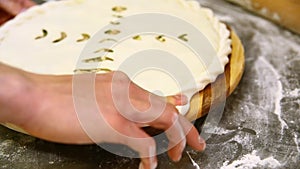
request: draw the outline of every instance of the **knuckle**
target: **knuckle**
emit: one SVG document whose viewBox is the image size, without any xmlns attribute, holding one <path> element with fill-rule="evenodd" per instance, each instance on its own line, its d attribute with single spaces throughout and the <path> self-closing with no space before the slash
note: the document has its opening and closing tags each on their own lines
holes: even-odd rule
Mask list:
<svg viewBox="0 0 300 169">
<path fill-rule="evenodd" d="M 167 121 L 166 119 L 165 124 L 166 124 L 168 128 L 174 125 L 176 122 L 178 118 L 178 115 L 175 113 L 169 113 L 167 119 L 166 117 Z"/>
<path fill-rule="evenodd" d="M 171 113 L 175 114 L 179 114 L 179 112 L 177 108 L 172 104 L 170 103 L 166 103 L 166 110 Z"/>
</svg>

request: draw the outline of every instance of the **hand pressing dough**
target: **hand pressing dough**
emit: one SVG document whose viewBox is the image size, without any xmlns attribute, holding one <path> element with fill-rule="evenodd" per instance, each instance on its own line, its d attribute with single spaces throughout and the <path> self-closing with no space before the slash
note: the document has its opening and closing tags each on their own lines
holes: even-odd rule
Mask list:
<svg viewBox="0 0 300 169">
<path fill-rule="evenodd" d="M 74 71 L 83 73 L 87 72 L 104 73 L 111 70 L 116 70 L 120 64 L 136 51 L 144 50 L 148 47 L 167 51 L 174 54 L 184 63 L 189 67 L 193 78 L 188 80 L 196 81 L 196 88 L 192 89 L 194 95 L 189 111 L 181 111 L 189 120 L 193 120 L 206 114 L 211 106 L 207 105 L 212 102 L 210 96 L 204 94 L 211 92 L 206 86 L 215 81 L 219 75 L 224 74 L 225 66 L 229 61 L 229 55 L 233 59 L 232 66 L 226 68 L 225 75 L 232 74 L 226 81 L 227 96 L 231 93 L 237 85 L 241 77 L 244 67 L 243 48 L 237 36 L 215 17 L 210 9 L 202 8 L 197 1 L 192 0 L 188 1 L 184 0 L 109 0 L 65 0 L 63 1 L 54 1 L 48 2 L 40 6 L 36 6 L 21 14 L 0 28 L 0 60 L 5 63 L 22 69 L 31 72 L 42 74 L 60 75 L 65 74 L 73 75 Z M 99 29 L 108 24 L 115 25 L 121 24 L 117 19 L 124 18 L 131 15 L 145 12 L 152 13 L 162 13 L 178 17 L 187 21 L 200 31 L 207 39 L 216 54 L 212 60 L 218 60 L 221 66 L 213 68 L 214 71 L 209 74 L 205 74 L 207 71 L 205 66 L 195 59 L 194 53 L 188 50 L 181 44 L 178 41 L 184 42 L 189 40 L 189 32 L 182 30 L 177 39 L 172 39 L 164 36 L 142 35 L 137 34 L 128 39 L 121 45 L 117 45 L 112 49 L 94 49 L 90 52 L 98 55 L 93 57 L 88 57 L 82 60 L 84 67 L 80 68 L 76 67 L 77 62 L 82 50 L 92 37 Z M 150 91 L 160 90 L 163 95 L 170 95 L 187 92 L 181 90 L 176 85 L 171 78 L 164 77 L 159 71 L 146 71 L 145 73 L 132 80 L 142 87 Z M 113 36 L 122 32 L 122 30 L 114 29 L 104 32 L 110 37 L 104 40 L 113 40 Z M 95 62 L 103 62 L 102 67 L 93 67 Z M 8 124 L 11 128 L 24 132 L 15 126 Z M 104 51 L 109 55 L 99 57 Z M 232 50 L 231 45 L 235 45 Z M 210 101 L 206 102 L 202 100 Z"/>
</svg>

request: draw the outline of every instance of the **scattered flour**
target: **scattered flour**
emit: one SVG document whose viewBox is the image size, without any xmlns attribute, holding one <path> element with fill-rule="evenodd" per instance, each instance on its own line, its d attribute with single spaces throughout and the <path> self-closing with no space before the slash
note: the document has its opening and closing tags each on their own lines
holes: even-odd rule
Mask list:
<svg viewBox="0 0 300 169">
<path fill-rule="evenodd" d="M 259 167 L 262 168 L 268 167 L 271 168 L 277 168 L 281 166 L 280 162 L 275 159 L 272 157 L 270 157 L 263 159 L 256 155 L 257 153 L 258 152 L 254 151 L 250 154 L 245 155 L 239 160 L 237 160 L 231 163 L 232 164 L 227 164 L 230 162 L 228 161 L 224 162 L 222 167 L 220 168 L 223 169 L 251 169 Z"/>
<path fill-rule="evenodd" d="M 193 165 L 195 168 L 196 169 L 200 169 L 200 167 L 192 158 L 188 152 L 186 152 Z"/>
<path fill-rule="evenodd" d="M 296 97 L 294 98 L 299 97 L 300 97 L 300 89 L 295 89 L 293 90 L 288 92 L 288 95 L 291 97 Z"/>
<path fill-rule="evenodd" d="M 294 141 L 296 145 L 297 150 L 300 154 L 300 149 L 299 145 L 300 139 L 299 140 L 298 136 L 294 131 L 293 135 L 294 133 Z"/>
<path fill-rule="evenodd" d="M 22 153 L 26 151 L 26 147 L 25 146 L 21 146 L 12 140 L 5 140 L 1 142 L 0 143 L 0 159 L 4 159 L 8 161 L 13 162 L 17 159 L 19 159 L 22 155 Z M 1 169 L 1 165 L 0 167 Z"/>
<path fill-rule="evenodd" d="M 277 116 L 279 123 L 280 121 L 281 127 L 281 135 L 283 135 L 283 131 L 284 129 L 288 129 L 288 125 L 287 124 L 281 117 L 281 100 L 283 97 L 283 90 L 282 85 L 280 80 L 280 76 L 276 69 L 264 58 L 263 57 L 259 57 L 258 60 L 261 64 L 265 66 L 265 68 L 266 68 L 272 72 L 275 79 L 274 79 L 276 82 L 276 86 L 272 89 L 274 89 L 274 91 L 270 91 L 274 93 L 274 102 L 275 106 L 274 111 L 273 113 Z"/>
<path fill-rule="evenodd" d="M 223 128 L 217 127 L 211 127 L 207 129 L 206 130 L 205 132 L 209 134 L 223 135 L 236 131 L 234 130 L 228 130 Z"/>
</svg>

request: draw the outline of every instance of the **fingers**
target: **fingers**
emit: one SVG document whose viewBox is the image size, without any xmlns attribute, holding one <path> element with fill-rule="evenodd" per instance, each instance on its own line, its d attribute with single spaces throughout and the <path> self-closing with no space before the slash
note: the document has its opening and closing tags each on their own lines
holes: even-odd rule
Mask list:
<svg viewBox="0 0 300 169">
<path fill-rule="evenodd" d="M 184 117 L 180 115 L 179 116 L 179 120 L 181 125 L 183 129 L 184 134 L 186 135 L 187 143 L 190 146 L 194 149 L 200 151 L 204 151 L 206 144 L 204 139 L 200 137 L 198 130 L 194 127 L 192 123 L 191 123 Z"/>
<path fill-rule="evenodd" d="M 179 119 L 183 116 L 180 116 L 174 107 L 175 106 L 170 106 L 168 103 L 168 105 L 163 113 L 157 120 L 158 121 L 151 125 L 152 127 L 159 128 L 165 130 L 166 135 L 169 141 L 168 150 L 168 154 L 170 158 L 171 159 L 176 162 L 180 161 L 181 157 L 182 157 L 182 153 L 186 145 L 186 136 L 185 131 L 186 129 L 187 131 L 188 125 L 185 130 L 182 126 L 180 122 L 181 120 Z"/>
<path fill-rule="evenodd" d="M 143 157 L 145 158 L 141 158 L 141 163 L 140 161 L 139 169 L 155 169 L 157 166 L 157 161 L 155 156 L 155 163 L 154 161 L 154 157 L 147 157 L 149 158 Z"/>
<path fill-rule="evenodd" d="M 154 139 L 148 135 L 134 124 L 132 124 L 131 130 L 125 130 L 123 134 L 125 135 L 121 136 L 120 143 L 128 146 L 134 150 L 138 152 L 141 158 L 141 162 L 139 168 L 140 169 L 155 169 L 157 166 L 156 149 L 156 145 Z"/>
<path fill-rule="evenodd" d="M 200 151 L 202 151 L 206 148 L 205 140 L 201 138 L 196 128 L 184 117 L 180 115 L 178 115 L 178 119 L 173 125 L 173 126 L 166 131 L 167 136 L 169 140 L 169 149 L 168 154 L 171 159 L 175 162 L 176 162 L 180 161 L 187 142 L 193 149 Z"/>
<path fill-rule="evenodd" d="M 134 127 L 130 127 L 130 130 L 123 130 L 122 133 L 127 136 L 121 143 L 127 145 L 131 148 L 137 151 L 140 155 L 142 160 L 139 168 L 156 168 L 157 162 L 155 154 L 156 150 L 156 146 L 154 140 L 141 130 L 138 126 L 142 124 L 146 124 L 158 129 L 162 129 L 166 131 L 166 134 L 169 140 L 169 149 L 168 154 L 171 159 L 176 162 L 180 160 L 183 152 L 187 143 L 197 150 L 203 150 L 205 147 L 205 143 L 201 140 L 198 132 L 189 121 L 185 120 L 183 116 L 179 115 L 178 111 L 175 106 L 184 105 L 188 103 L 188 98 L 184 95 L 179 94 L 179 95 L 170 96 L 165 98 L 152 94 L 136 85 L 133 83 L 131 83 L 130 90 L 134 94 L 130 97 L 135 109 L 140 110 L 139 108 L 145 105 L 149 104 L 150 108 L 143 112 L 138 111 L 134 113 L 134 109 L 127 109 L 125 105 L 122 110 L 126 110 L 126 112 L 130 114 L 125 114 L 127 120 L 129 120 Z M 127 118 L 132 116 L 135 118 Z M 144 108 L 140 109 L 144 111 Z"/>
<path fill-rule="evenodd" d="M 166 129 L 166 134 L 169 140 L 169 148 L 168 154 L 171 159 L 176 162 L 180 161 L 181 157 L 182 157 L 182 153 L 185 147 L 186 143 L 186 138 L 182 127 L 178 118 L 180 117 L 178 116 L 176 117 L 178 117 L 174 124 L 167 130 Z"/>
<path fill-rule="evenodd" d="M 187 142 L 189 146 L 190 146 L 196 150 L 200 151 L 204 150 L 206 145 L 205 142 L 200 136 L 197 130 L 186 118 L 181 115 L 177 114 L 176 111 L 169 111 L 173 109 L 169 106 L 167 109 L 160 118 L 159 117 L 160 122 L 164 124 L 162 129 L 164 129 L 168 138 L 169 142 L 169 149 L 168 154 L 170 158 L 171 159 L 176 162 L 177 162 L 181 159 L 182 153 L 183 152 Z M 175 113 L 170 113 L 173 112 Z"/>
<path fill-rule="evenodd" d="M 179 95 L 169 96 L 166 98 L 168 103 L 169 103 L 175 106 L 182 106 L 187 104 L 188 103 L 188 99 L 187 96 L 186 96 L 182 94 L 177 94 Z"/>
<path fill-rule="evenodd" d="M 167 97 L 166 101 L 167 101 L 166 107 L 164 111 L 158 119 L 157 121 L 166 132 L 169 142 L 169 148 L 168 155 L 173 161 L 177 162 L 181 159 L 186 143 L 196 150 L 200 151 L 204 150 L 206 145 L 204 140 L 200 136 L 196 128 L 186 118 L 179 114 L 175 106 L 179 105 L 183 105 L 188 103 L 188 98 L 184 95 L 176 95 Z M 154 123 L 153 127 L 157 127 Z"/>
</svg>

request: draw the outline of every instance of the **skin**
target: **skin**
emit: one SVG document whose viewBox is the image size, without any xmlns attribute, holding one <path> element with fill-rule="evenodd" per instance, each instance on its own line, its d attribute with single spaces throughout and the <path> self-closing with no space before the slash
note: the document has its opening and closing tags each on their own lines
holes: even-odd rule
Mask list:
<svg viewBox="0 0 300 169">
<path fill-rule="evenodd" d="M 20 127 L 33 136 L 49 141 L 68 144 L 92 144 L 95 142 L 117 143 L 127 145 L 138 152 L 142 158 L 141 165 L 145 168 L 155 168 L 157 161 L 155 154 L 155 141 L 140 128 L 145 125 L 164 130 L 170 129 L 167 133 L 171 149 L 167 152 L 173 161 L 179 161 L 183 150 L 184 150 L 186 143 L 195 149 L 201 151 L 205 149 L 205 143 L 194 126 L 179 114 L 175 106 L 186 104 L 186 97 L 181 95 L 166 97 L 168 98 L 157 96 L 144 90 L 135 84 L 122 72 L 114 72 L 106 74 L 96 75 L 95 82 L 95 92 L 103 122 L 93 126 L 90 130 L 100 131 L 96 140 L 92 140 L 84 131 L 77 116 L 74 106 L 72 88 L 72 76 L 49 76 L 33 74 L 1 64 L 0 65 L 0 81 L 1 85 L 0 90 L 0 123 L 11 123 Z M 113 93 L 111 89 L 112 83 L 118 87 L 129 86 L 129 99 L 131 103 L 138 111 L 126 112 L 135 116 L 140 113 L 146 119 L 152 118 L 152 115 L 157 113 L 155 105 L 164 105 L 164 108 L 153 121 L 141 122 L 137 122 L 129 120 L 120 113 L 113 102 Z M 119 100 L 127 100 L 127 95 L 120 91 Z M 131 105 L 125 104 L 122 110 L 131 110 Z M 113 77 L 117 78 L 117 82 L 113 82 Z M 145 140 L 139 140 L 133 138 L 145 138 Z M 154 105 L 149 109 L 153 101 Z M 129 136 L 124 138 L 122 135 Z M 83 113 L 89 113 L 88 111 Z"/>
<path fill-rule="evenodd" d="M 0 0 L 0 25 L 4 23 L 15 16 L 19 13 L 25 10 L 30 7 L 35 5 L 35 3 L 33 1 L 29 0 Z"/>
<path fill-rule="evenodd" d="M 123 72 L 113 72 L 105 74 L 87 74 L 79 75 L 75 77 L 71 75 L 55 76 L 35 74 L 11 67 L 0 62 L 0 123 L 11 123 L 20 127 L 33 136 L 49 141 L 67 144 L 117 143 L 126 145 L 138 152 L 141 158 L 141 163 L 139 168 L 150 169 L 156 168 L 157 164 L 156 151 L 156 144 L 153 138 L 143 131 L 142 127 L 146 125 L 155 128 L 164 130 L 170 142 L 168 154 L 173 161 L 179 161 L 186 144 L 199 151 L 203 151 L 205 147 L 205 143 L 194 126 L 182 116 L 178 112 L 175 106 L 179 105 L 183 105 L 187 103 L 187 97 L 180 95 L 165 97 L 160 97 L 145 90 L 135 84 Z M 88 91 L 82 90 L 74 94 L 74 80 L 79 78 L 81 85 L 85 85 L 94 92 L 96 107 L 89 106 L 90 102 L 85 103 Z M 88 131 L 92 132 L 93 138 L 86 133 L 81 123 L 78 112 L 87 117 L 92 114 L 100 115 L 98 119 L 91 118 L 90 120 L 92 125 L 88 125 Z M 14 0 L 17 5 L 17 9 L 7 13 L 13 14 L 20 9 L 19 5 L 22 0 Z M 14 7 L 8 7 L 0 0 L 0 6 L 9 11 Z M 84 103 L 83 106 L 78 106 L 78 103 Z"/>
</svg>

